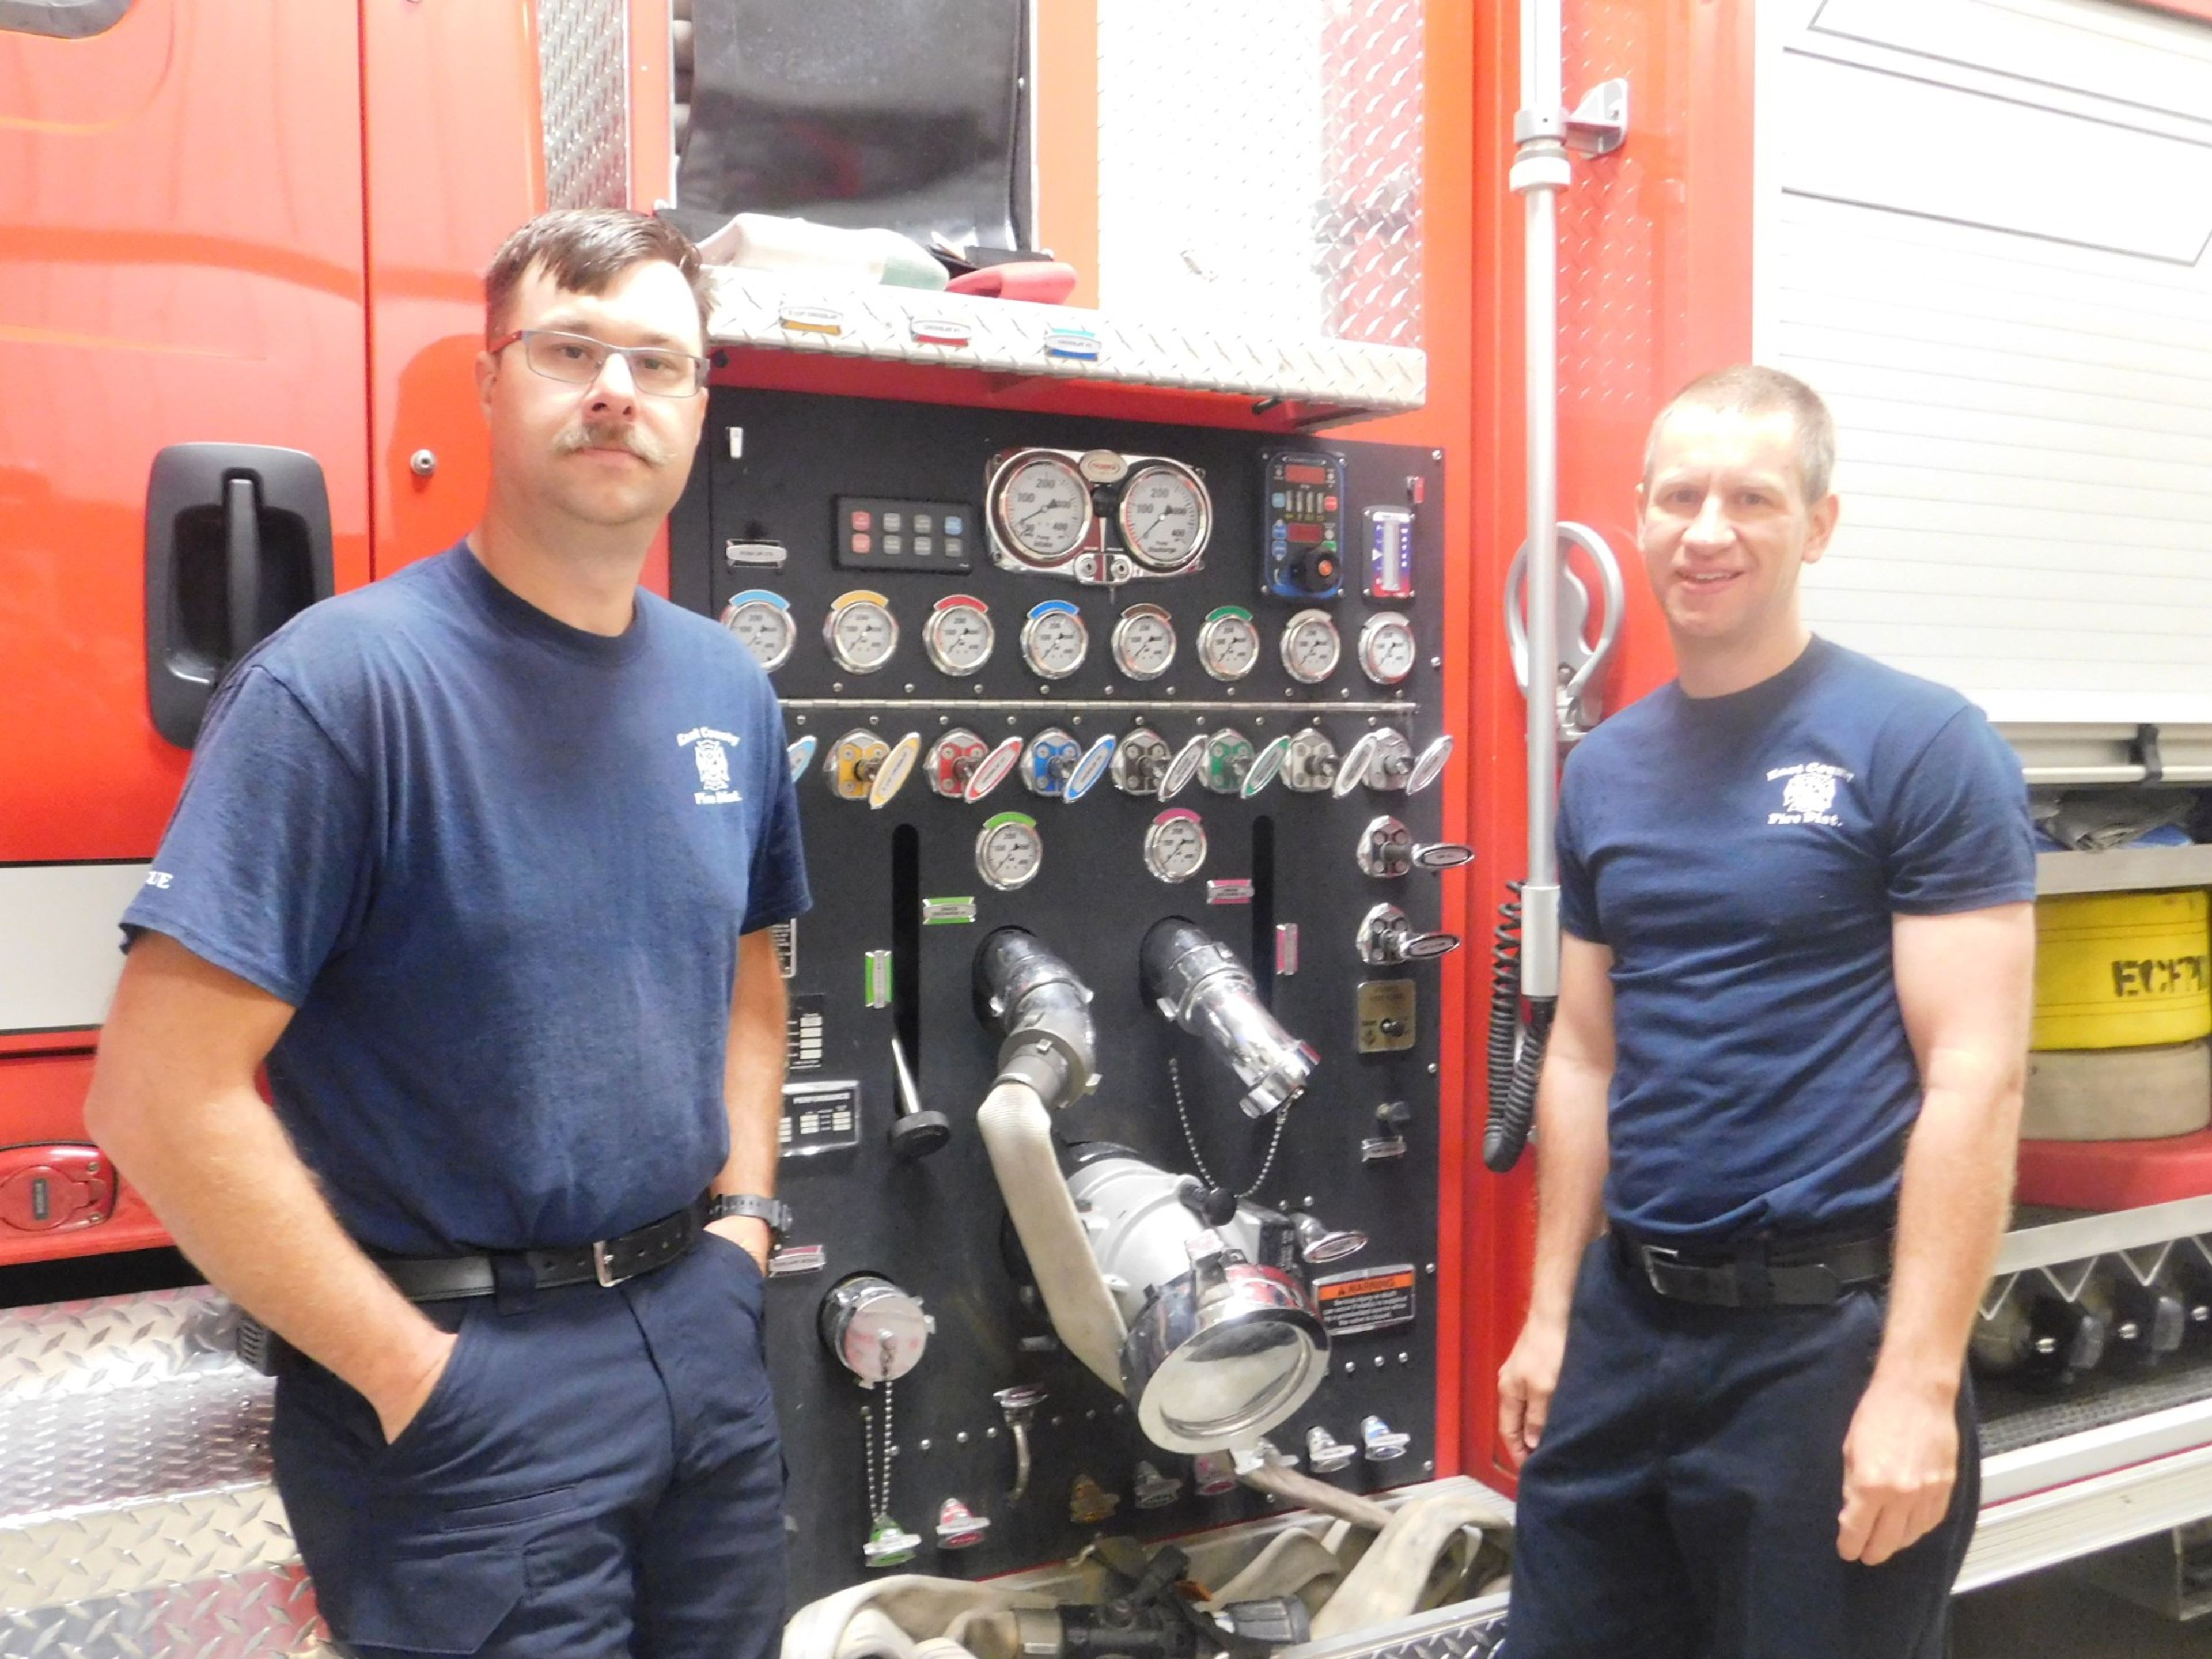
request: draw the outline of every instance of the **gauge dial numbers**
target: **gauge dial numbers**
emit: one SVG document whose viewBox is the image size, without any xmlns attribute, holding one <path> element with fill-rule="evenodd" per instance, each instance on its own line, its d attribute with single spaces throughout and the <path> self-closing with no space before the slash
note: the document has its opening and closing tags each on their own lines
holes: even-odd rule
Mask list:
<svg viewBox="0 0 2212 1659">
<path fill-rule="evenodd" d="M 896 650 L 899 636 L 899 626 L 887 600 L 881 594 L 855 589 L 838 597 L 824 622 L 824 641 L 831 656 L 840 667 L 854 673 L 872 673 L 887 665 Z"/>
<path fill-rule="evenodd" d="M 998 890 L 1013 890 L 1027 884 L 1036 874 L 1042 865 L 1042 847 L 1035 820 L 1023 813 L 1009 812 L 995 815 L 986 822 L 976 841 L 975 861 L 979 877 Z"/>
<path fill-rule="evenodd" d="M 938 601 L 921 630 L 922 643 L 930 661 L 940 672 L 962 678 L 977 672 L 990 658 L 995 644 L 995 631 L 984 603 L 968 595 L 951 595 Z"/>
<path fill-rule="evenodd" d="M 1091 484 L 1073 462 L 1048 450 L 1015 451 L 995 467 L 987 489 L 989 517 L 996 544 L 1015 563 L 1036 568 L 1054 568 L 1069 562 L 1090 541 L 1096 521 Z"/>
<path fill-rule="evenodd" d="M 721 614 L 720 622 L 739 641 L 764 672 L 773 672 L 788 659 L 797 639 L 797 627 L 792 617 L 787 602 L 773 592 L 758 589 L 742 592 L 733 597 Z"/>
<path fill-rule="evenodd" d="M 1257 665 L 1261 637 L 1250 613 L 1240 607 L 1225 606 L 1211 612 L 1197 635 L 1196 647 L 1202 667 L 1215 680 L 1231 684 L 1242 679 Z"/>
<path fill-rule="evenodd" d="M 1357 644 L 1357 658 L 1365 676 L 1376 684 L 1394 685 L 1402 683 L 1414 669 L 1419 651 L 1412 625 L 1403 615 L 1382 611 L 1371 616 L 1362 627 Z"/>
<path fill-rule="evenodd" d="M 1210 496 L 1202 480 L 1189 468 L 1171 460 L 1154 459 L 1137 466 L 1123 489 L 1115 517 L 1125 546 L 1137 562 L 1155 573 L 1172 574 L 1194 568 L 1209 539 L 1212 517 Z"/>
<path fill-rule="evenodd" d="M 1188 879 L 1202 869 L 1208 849 L 1203 823 L 1195 812 L 1178 808 L 1163 811 L 1152 821 L 1143 841 L 1143 857 L 1146 870 L 1163 883 L 1176 884 Z"/>
<path fill-rule="evenodd" d="M 1088 629 L 1077 607 L 1065 600 L 1043 601 L 1031 610 L 1020 634 L 1020 651 L 1024 662 L 1041 678 L 1064 679 L 1079 671 L 1087 654 L 1089 641 Z"/>
<path fill-rule="evenodd" d="M 1285 625 L 1279 647 L 1284 669 L 1294 679 L 1304 684 L 1317 684 L 1332 677 L 1340 658 L 1341 639 L 1334 620 L 1327 611 L 1309 609 L 1293 615 Z"/>
<path fill-rule="evenodd" d="M 1175 660 L 1177 643 L 1170 614 L 1163 607 L 1148 604 L 1131 606 L 1115 624 L 1109 640 L 1114 663 L 1122 674 L 1132 680 L 1150 681 L 1162 677 Z"/>
</svg>

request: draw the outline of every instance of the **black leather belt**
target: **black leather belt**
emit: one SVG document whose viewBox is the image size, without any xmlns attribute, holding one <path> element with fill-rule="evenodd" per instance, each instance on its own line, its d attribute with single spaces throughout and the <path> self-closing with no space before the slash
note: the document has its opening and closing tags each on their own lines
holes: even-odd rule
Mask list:
<svg viewBox="0 0 2212 1659">
<path fill-rule="evenodd" d="M 1892 1269 L 1892 1243 L 1887 1235 L 1814 1243 L 1753 1237 L 1735 1247 L 1676 1248 L 1638 1239 L 1616 1226 L 1611 1234 L 1617 1254 L 1630 1269 L 1647 1279 L 1654 1291 L 1670 1299 L 1711 1306 L 1742 1307 L 1821 1305 L 1834 1303 L 1855 1288 L 1886 1282 Z"/>
<path fill-rule="evenodd" d="M 502 1266 L 514 1288 L 548 1289 L 592 1283 L 608 1287 L 679 1261 L 695 1247 L 703 1229 L 707 1200 L 703 1197 L 687 1208 L 614 1238 L 576 1247 L 445 1258 L 374 1257 L 378 1266 L 410 1302 L 428 1303 L 493 1294 L 499 1289 Z"/>
</svg>

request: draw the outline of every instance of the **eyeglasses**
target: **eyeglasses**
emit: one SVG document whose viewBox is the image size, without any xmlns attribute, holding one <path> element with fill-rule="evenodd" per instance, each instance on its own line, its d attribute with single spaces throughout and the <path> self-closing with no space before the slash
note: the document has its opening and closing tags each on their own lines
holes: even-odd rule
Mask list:
<svg viewBox="0 0 2212 1659">
<path fill-rule="evenodd" d="M 526 363 L 536 373 L 550 380 L 578 385 L 591 385 L 599 378 L 610 356 L 623 357 L 632 382 L 641 392 L 665 398 L 688 398 L 697 394 L 706 386 L 711 365 L 705 358 L 658 346 L 624 347 L 611 345 L 587 336 L 556 331 L 519 330 L 492 343 L 489 349 L 495 355 L 519 341 L 524 345 Z"/>
</svg>

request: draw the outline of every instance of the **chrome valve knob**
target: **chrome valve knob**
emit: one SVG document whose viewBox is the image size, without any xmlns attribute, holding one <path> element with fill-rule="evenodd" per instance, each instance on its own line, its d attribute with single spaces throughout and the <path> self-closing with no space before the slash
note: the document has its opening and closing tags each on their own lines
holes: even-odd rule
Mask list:
<svg viewBox="0 0 2212 1659">
<path fill-rule="evenodd" d="M 1373 906 L 1362 920 L 1356 942 L 1360 960 L 1370 965 L 1397 965 L 1410 961 L 1433 959 L 1457 949 L 1462 942 L 1458 936 L 1443 932 L 1425 933 L 1415 931 L 1402 909 L 1385 902 Z"/>
</svg>

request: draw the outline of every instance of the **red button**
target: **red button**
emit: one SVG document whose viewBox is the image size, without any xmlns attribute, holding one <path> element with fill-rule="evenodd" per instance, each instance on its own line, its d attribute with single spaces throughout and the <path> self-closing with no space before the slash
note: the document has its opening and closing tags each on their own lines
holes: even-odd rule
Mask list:
<svg viewBox="0 0 2212 1659">
<path fill-rule="evenodd" d="M 857 554 L 866 554 L 871 550 L 872 544 L 872 537 L 864 532 L 855 532 L 850 538 L 851 550 Z"/>
<path fill-rule="evenodd" d="M 1337 568 L 1336 562 L 1332 559 L 1323 558 L 1317 561 L 1316 568 L 1317 574 L 1323 580 L 1333 578 L 1336 573 Z"/>
<path fill-rule="evenodd" d="M 1323 497 L 1323 511 L 1333 514 L 1337 511 L 1339 503 L 1337 497 L 1332 494 Z"/>
<path fill-rule="evenodd" d="M 871 514 L 866 509 L 854 510 L 850 514 L 851 526 L 854 530 L 865 532 L 871 527 Z"/>
</svg>

